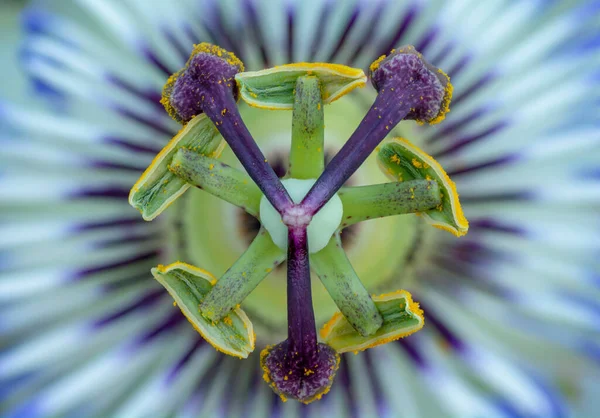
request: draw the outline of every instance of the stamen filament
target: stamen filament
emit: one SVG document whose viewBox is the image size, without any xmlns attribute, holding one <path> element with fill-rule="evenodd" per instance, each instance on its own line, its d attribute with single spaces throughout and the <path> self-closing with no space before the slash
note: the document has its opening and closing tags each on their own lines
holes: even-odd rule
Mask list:
<svg viewBox="0 0 600 418">
<path fill-rule="evenodd" d="M 258 217 L 259 213 L 260 202 L 263 195 L 261 191 L 247 174 L 223 163 L 219 160 L 203 156 L 188 149 L 180 149 L 174 156 L 168 169 L 180 178 L 191 184 L 243 209 L 253 216 Z"/>
<path fill-rule="evenodd" d="M 341 227 L 344 228 L 365 220 L 424 211 L 434 208 L 441 203 L 440 190 L 438 183 L 433 180 L 413 180 L 401 182 L 395 182 L 373 185 L 353 187 L 346 187 L 339 190 L 338 195 L 342 201 L 344 212 Z"/>
<path fill-rule="evenodd" d="M 332 298 L 342 313 L 355 330 L 363 336 L 367 336 L 376 332 L 382 325 L 383 319 L 367 291 L 354 270 L 342 248 L 339 234 L 335 234 L 323 250 L 311 255 L 311 265 Z"/>
<path fill-rule="evenodd" d="M 318 78 L 313 76 L 298 77 L 296 84 L 292 121 L 292 139 L 289 162 L 289 176 L 298 179 L 315 179 L 323 172 L 324 164 L 324 115 L 321 84 Z"/>
<path fill-rule="evenodd" d="M 224 274 L 216 283 L 200 304 L 199 308 L 203 315 L 213 321 L 219 321 L 244 300 L 273 269 L 285 260 L 285 253 L 274 244 L 266 230 L 262 228 L 249 247 L 242 255 Z"/>
</svg>

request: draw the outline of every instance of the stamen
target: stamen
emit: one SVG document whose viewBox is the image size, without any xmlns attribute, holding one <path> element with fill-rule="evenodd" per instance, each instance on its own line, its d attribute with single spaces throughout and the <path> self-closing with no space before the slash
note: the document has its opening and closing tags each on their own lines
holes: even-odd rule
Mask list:
<svg viewBox="0 0 600 418">
<path fill-rule="evenodd" d="M 236 307 L 221 321 L 217 323 L 208 320 L 200 314 L 197 308 L 200 303 L 215 284 L 215 278 L 209 272 L 181 262 L 177 262 L 167 266 L 160 265 L 151 271 L 156 280 L 161 283 L 174 299 L 175 303 L 197 331 L 216 349 L 226 354 L 245 359 L 254 349 L 255 343 L 255 336 L 252 324 L 242 309 Z"/>
<path fill-rule="evenodd" d="M 438 162 L 430 156 L 403 138 L 395 138 L 381 147 L 378 154 L 378 162 L 383 171 L 389 178 L 409 180 L 417 179 L 434 181 L 439 185 L 441 202 L 434 208 L 427 210 L 422 213 L 426 221 L 438 228 L 446 230 L 459 237 L 467 233 L 469 225 L 463 213 L 455 185 Z"/>
<path fill-rule="evenodd" d="M 292 205 L 291 200 L 246 127 L 237 108 L 237 87 L 234 76 L 245 68 L 234 54 L 213 45 L 203 43 L 196 46 L 184 68 L 170 77 L 164 88 L 162 102 L 168 112 L 175 120 L 185 123 L 194 116 L 203 112 L 210 118 L 248 173 L 271 203 L 281 213 Z"/>
<path fill-rule="evenodd" d="M 308 251 L 308 238 L 306 228 L 289 229 L 288 258 L 287 303 L 288 309 L 288 339 L 274 346 L 265 348 L 261 353 L 261 364 L 265 372 L 264 378 L 283 399 L 291 397 L 305 403 L 311 402 L 329 391 L 339 364 L 339 355 L 328 345 L 317 342 L 317 338 L 310 283 L 310 269 Z"/>
<path fill-rule="evenodd" d="M 383 324 L 374 334 L 367 336 L 359 335 L 344 316 L 339 313 L 335 313 L 331 320 L 324 325 L 320 332 L 321 338 L 328 344 L 335 348 L 338 353 L 342 353 L 352 351 L 357 352 L 403 338 L 421 329 L 424 325 L 424 317 L 418 303 L 413 301 L 411 294 L 403 290 L 372 297 L 379 312 L 383 318 Z"/>
<path fill-rule="evenodd" d="M 200 154 L 212 157 L 219 157 L 224 147 L 225 143 L 206 115 L 199 115 L 191 120 L 159 153 L 131 189 L 129 196 L 129 203 L 141 212 L 144 220 L 151 221 L 156 217 L 176 199 L 188 189 L 189 185 L 182 179 L 169 172 L 168 167 L 177 150 L 181 148 L 191 149 Z"/>
<path fill-rule="evenodd" d="M 403 119 L 433 122 L 442 117 L 447 111 L 452 90 L 447 76 L 442 72 L 433 68 L 411 47 L 404 47 L 392 52 L 388 57 L 379 59 L 371 67 L 371 76 L 375 87 L 378 91 L 377 98 L 359 126 L 339 152 L 328 165 L 322 175 L 304 199 L 302 205 L 312 213 L 317 212 L 359 167 L 389 132 Z"/>
<path fill-rule="evenodd" d="M 260 71 L 239 73 L 236 77 L 239 86 L 242 99 L 251 106 L 271 110 L 292 110 L 296 99 L 295 91 L 298 79 L 304 76 L 316 76 L 320 82 L 321 96 L 324 104 L 329 104 L 345 95 L 357 87 L 362 88 L 366 83 L 366 76 L 362 70 L 337 64 L 321 63 L 294 63 L 278 66 Z"/>
</svg>

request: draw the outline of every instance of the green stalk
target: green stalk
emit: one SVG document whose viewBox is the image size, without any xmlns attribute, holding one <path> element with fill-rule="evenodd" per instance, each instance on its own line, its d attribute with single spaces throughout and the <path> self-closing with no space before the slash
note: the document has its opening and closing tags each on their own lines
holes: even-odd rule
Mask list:
<svg viewBox="0 0 600 418">
<path fill-rule="evenodd" d="M 381 327 L 383 320 L 376 306 L 354 270 L 341 246 L 339 234 L 335 234 L 324 249 L 311 255 L 311 266 L 342 313 L 355 330 L 361 335 L 366 336 L 373 334 Z"/>
<path fill-rule="evenodd" d="M 218 321 L 228 314 L 231 310 L 241 303 L 275 267 L 285 260 L 287 254 L 274 244 L 270 236 L 264 228 L 259 233 L 247 249 L 241 256 L 224 274 L 216 283 L 200 304 L 200 310 L 204 316 L 214 321 Z"/>
<path fill-rule="evenodd" d="M 203 156 L 193 151 L 186 149 L 179 149 L 173 158 L 168 170 L 187 182 L 245 210 L 253 216 L 258 217 L 262 192 L 248 175 L 215 159 Z"/>
<path fill-rule="evenodd" d="M 346 227 L 355 223 L 370 219 L 419 212 L 429 210 L 438 206 L 441 202 L 440 192 L 438 183 L 433 180 L 413 180 L 402 182 L 394 182 L 374 185 L 342 188 L 338 194 L 343 204 L 344 211 L 341 226 Z"/>
<path fill-rule="evenodd" d="M 293 109 L 292 126 L 292 141 L 289 162 L 289 177 L 300 179 L 317 179 L 324 170 L 324 116 L 320 82 L 318 78 L 313 76 L 302 76 L 297 79 Z"/>
</svg>

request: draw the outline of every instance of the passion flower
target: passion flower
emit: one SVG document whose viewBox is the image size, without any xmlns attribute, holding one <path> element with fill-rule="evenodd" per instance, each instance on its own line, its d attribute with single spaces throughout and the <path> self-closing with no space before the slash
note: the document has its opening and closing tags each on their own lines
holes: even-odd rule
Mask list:
<svg viewBox="0 0 600 418">
<path fill-rule="evenodd" d="M 364 84 L 365 76 L 360 70 L 326 63 L 303 63 L 287 65 L 253 73 L 243 73 L 243 65 L 232 53 L 212 45 L 202 44 L 195 47 L 185 67 L 170 78 L 164 89 L 162 103 L 175 120 L 189 124 L 204 113 L 231 147 L 247 174 L 216 160 L 214 151 L 207 156 L 203 148 L 177 143 L 177 136 L 158 157 L 161 164 L 154 163 L 141 179 L 166 164 L 173 177 L 162 176 L 161 187 L 173 180 L 198 187 L 241 208 L 258 219 L 262 227 L 244 254 L 217 280 L 206 280 L 206 274 L 192 268 L 159 267 L 152 272 L 174 298 L 184 313 L 204 338 L 220 351 L 244 358 L 254 349 L 254 333 L 240 305 L 272 270 L 287 259 L 287 286 L 288 336 L 286 340 L 263 350 L 261 360 L 265 379 L 284 401 L 290 396 L 306 404 L 329 392 L 340 361 L 338 352 L 363 350 L 413 333 L 423 326 L 423 312 L 406 291 L 372 298 L 353 269 L 340 244 L 340 232 L 351 224 L 378 217 L 439 210 L 445 213 L 460 213 L 463 234 L 467 227 L 455 189 L 440 165 L 427 155 L 425 161 L 396 156 L 389 159 L 405 170 L 406 182 L 398 174 L 392 183 L 340 189 L 394 126 L 404 118 L 438 123 L 449 109 L 452 88 L 447 76 L 424 61 L 421 55 L 409 46 L 393 51 L 390 57 L 378 59 L 371 67 L 373 83 L 379 92 L 375 102 L 353 135 L 325 168 L 324 161 L 324 106 L 356 87 Z M 254 106 L 270 109 L 292 109 L 292 137 L 287 178 L 281 182 L 263 155 L 242 120 L 235 103 L 238 90 Z M 323 284 L 340 310 L 324 328 L 322 337 L 333 345 L 318 341 L 311 291 L 311 260 Z M 214 141 L 214 132 L 208 130 L 195 133 L 198 143 L 209 144 Z M 144 214 L 151 200 L 138 200 L 136 205 Z M 434 165 L 432 174 L 414 173 L 411 165 L 425 170 Z M 139 192 L 139 186 L 133 186 L 132 196 Z"/>
</svg>

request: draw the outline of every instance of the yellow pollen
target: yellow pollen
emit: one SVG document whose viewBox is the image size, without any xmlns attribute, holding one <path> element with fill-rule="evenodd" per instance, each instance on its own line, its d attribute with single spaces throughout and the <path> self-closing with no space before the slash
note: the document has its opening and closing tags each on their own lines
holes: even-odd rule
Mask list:
<svg viewBox="0 0 600 418">
<path fill-rule="evenodd" d="M 370 65 L 369 70 L 372 72 L 376 71 L 379 67 L 380 63 L 386 58 L 386 55 L 382 55 Z M 393 53 L 393 50 L 392 51 Z"/>
<path fill-rule="evenodd" d="M 450 81 L 450 77 L 444 72 L 440 69 L 438 69 L 438 73 L 442 75 L 442 76 L 446 78 L 447 82 L 445 89 L 444 95 L 440 109 L 437 115 L 432 119 L 427 122 L 431 125 L 439 123 L 444 120 L 446 115 L 450 110 L 450 103 L 452 98 L 453 92 L 453 87 Z"/>
</svg>

